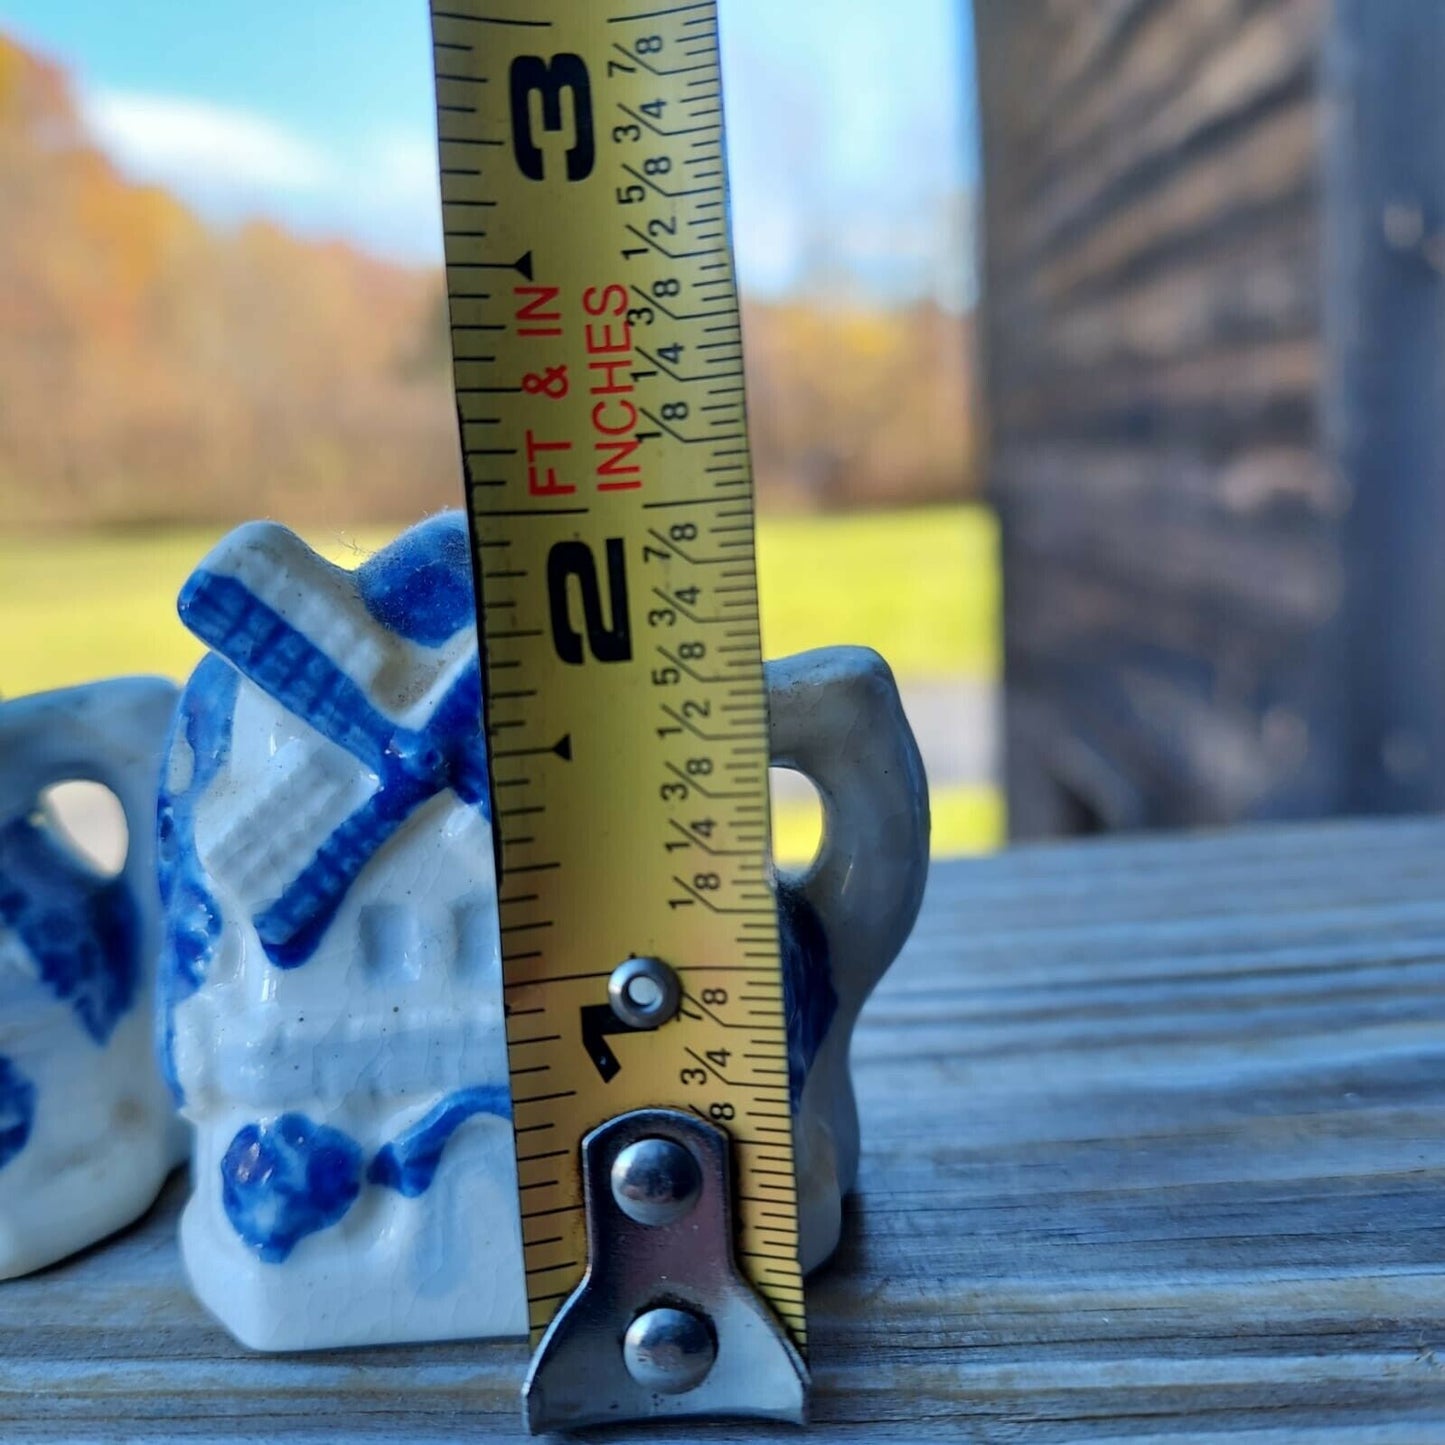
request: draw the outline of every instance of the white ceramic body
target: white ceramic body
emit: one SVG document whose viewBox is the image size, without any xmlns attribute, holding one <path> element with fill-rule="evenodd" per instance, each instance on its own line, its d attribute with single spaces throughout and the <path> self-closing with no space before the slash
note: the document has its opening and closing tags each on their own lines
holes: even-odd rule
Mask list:
<svg viewBox="0 0 1445 1445">
<path fill-rule="evenodd" d="M 181 1224 L 184 1261 L 197 1295 L 238 1340 L 264 1350 L 525 1334 L 526 1308 L 509 1105 L 491 830 L 457 706 L 477 668 L 465 526 L 453 515 L 417 527 L 354 574 L 329 565 L 283 528 L 261 523 L 237 530 L 203 562 L 182 597 L 182 616 L 217 652 L 194 677 L 181 706 L 162 800 L 163 878 L 172 932 L 163 1029 L 185 1115 L 197 1128 L 192 1196 Z M 808 876 L 783 882 L 792 1004 L 807 1018 L 795 1035 L 803 1263 L 811 1267 L 833 1251 L 859 1148 L 846 1053 L 857 1010 L 912 926 L 927 863 L 927 808 L 921 766 L 887 670 L 872 653 L 845 648 L 769 667 L 777 759 L 817 777 L 829 811 L 830 845 Z M 880 787 L 850 785 L 873 754 Z M 880 831 L 898 847 L 873 860 Z M 426 1164 L 407 1188 L 405 1160 Z"/>
<path fill-rule="evenodd" d="M 130 1223 L 150 1206 L 169 1172 L 184 1158 L 187 1137 L 157 1068 L 152 1027 L 160 919 L 154 871 L 153 815 L 160 756 L 177 693 L 161 679 L 137 678 L 112 681 L 0 703 L 0 1140 L 0 1279 L 26 1274 L 88 1246 Z M 130 843 L 123 872 L 107 880 L 69 847 L 39 803 L 48 786 L 75 780 L 99 782 L 115 793 L 125 811 Z"/>
<path fill-rule="evenodd" d="M 272 957 L 262 939 L 268 907 L 298 883 L 345 822 L 379 795 L 378 763 L 392 730 L 426 729 L 442 701 L 478 667 L 465 607 L 427 643 L 406 637 L 368 609 L 359 575 L 330 566 L 285 529 L 259 524 L 237 531 L 202 564 L 182 601 L 182 615 L 237 663 L 212 656 L 195 675 L 182 703 L 162 794 L 163 886 L 170 901 L 171 932 L 163 1036 L 186 1116 L 195 1125 L 194 1190 L 180 1226 L 184 1262 L 197 1295 L 243 1344 L 271 1350 L 519 1334 L 525 1321 L 490 828 L 485 807 L 438 787 L 361 857 L 349 885 L 309 899 L 300 914 L 334 911 L 293 959 Z M 384 1149 L 466 1090 L 483 1091 L 494 1107 L 466 1116 L 446 1140 L 433 1179 L 413 1195 L 368 1178 Z M 363 760 L 323 732 L 335 709 L 308 723 L 305 669 L 266 671 L 288 644 L 335 669 L 324 691 L 358 690 L 339 734 L 362 715 L 381 733 Z M 222 610 L 237 598 L 262 633 L 222 621 L 231 643 L 208 629 L 208 603 L 218 596 Z M 321 1152 L 342 1175 L 336 1192 L 311 1191 L 306 1177 Z M 184 950 L 215 925 L 191 987 Z M 478 733 L 476 697 L 463 710 L 468 729 Z M 285 1160 L 301 1171 L 287 1183 Z"/>
</svg>

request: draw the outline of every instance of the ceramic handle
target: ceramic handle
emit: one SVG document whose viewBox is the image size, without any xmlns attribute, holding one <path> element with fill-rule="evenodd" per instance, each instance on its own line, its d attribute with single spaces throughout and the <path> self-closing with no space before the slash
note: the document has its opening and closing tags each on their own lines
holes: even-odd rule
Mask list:
<svg viewBox="0 0 1445 1445">
<path fill-rule="evenodd" d="M 773 764 L 802 772 L 818 787 L 825 811 L 821 853 L 803 873 L 782 875 L 807 898 L 819 916 L 832 947 L 835 977 L 865 979 L 869 989 L 903 946 L 917 916 L 927 876 L 930 821 L 925 771 L 890 670 L 879 654 L 865 648 L 835 646 L 767 664 Z"/>
<path fill-rule="evenodd" d="M 151 870 L 158 760 L 177 694 L 173 685 L 161 678 L 130 678 L 96 683 L 7 701 L 0 706 L 0 819 L 29 810 L 44 790 L 62 782 L 87 781 L 101 784 L 115 795 L 124 811 L 130 842 L 124 872 L 137 881 Z"/>
</svg>

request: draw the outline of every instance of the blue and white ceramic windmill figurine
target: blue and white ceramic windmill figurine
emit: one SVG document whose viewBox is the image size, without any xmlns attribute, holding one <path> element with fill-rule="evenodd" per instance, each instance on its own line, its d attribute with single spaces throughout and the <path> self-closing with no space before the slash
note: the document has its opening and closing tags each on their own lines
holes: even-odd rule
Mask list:
<svg viewBox="0 0 1445 1445">
<path fill-rule="evenodd" d="M 496 896 L 468 540 L 460 513 L 421 523 L 352 573 L 329 564 L 283 527 L 257 523 L 232 532 L 199 567 L 181 594 L 182 619 L 213 650 L 189 682 L 178 711 L 160 808 L 161 881 L 168 922 L 162 985 L 162 1049 L 185 1116 L 195 1124 L 194 1193 L 182 1219 L 182 1251 L 196 1293 L 239 1340 L 261 1350 L 525 1334 L 526 1315 L 496 918 Z M 805 876 L 780 881 L 804 1268 L 832 1253 L 857 1165 L 858 1132 L 846 1056 L 858 1010 L 912 928 L 926 872 L 929 810 L 922 766 L 887 667 L 864 649 L 833 649 L 769 665 L 774 760 L 809 773 L 824 796 L 829 822 L 823 853 Z"/>
<path fill-rule="evenodd" d="M 156 1066 L 152 1030 L 155 971 L 160 941 L 160 912 L 155 881 L 152 822 L 162 747 L 176 700 L 176 688 L 162 679 L 133 677 L 0 702 L 0 1280 L 36 1270 L 100 1240 L 143 1214 L 185 1152 L 186 1138 Z M 115 877 L 104 873 L 73 849 L 42 801 L 47 788 L 69 781 L 89 781 L 110 789 L 124 810 L 128 834 L 127 859 Z"/>
<path fill-rule="evenodd" d="M 243 1343 L 265 1349 L 514 1334 L 525 1326 L 484 750 L 465 532 L 445 522 L 419 527 L 354 573 L 330 565 L 282 527 L 256 523 L 230 534 L 193 575 L 181 596 L 181 617 L 213 649 L 184 690 L 160 807 L 161 884 L 169 921 L 162 981 L 164 1052 L 184 1113 L 195 1124 L 194 1193 L 182 1219 L 182 1251 L 197 1294 Z"/>
</svg>

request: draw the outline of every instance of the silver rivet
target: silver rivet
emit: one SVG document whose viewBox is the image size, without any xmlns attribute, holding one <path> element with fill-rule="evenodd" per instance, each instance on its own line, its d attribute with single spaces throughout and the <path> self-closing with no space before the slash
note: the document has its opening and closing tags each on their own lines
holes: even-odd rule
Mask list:
<svg viewBox="0 0 1445 1445">
<path fill-rule="evenodd" d="M 645 1226 L 659 1226 L 671 1223 L 686 1214 L 697 1201 L 701 1188 L 701 1171 L 692 1153 L 685 1147 L 669 1139 L 650 1137 L 636 1141 L 619 1152 L 611 1169 L 611 1187 L 616 1204 L 630 1219 Z"/>
<path fill-rule="evenodd" d="M 608 990 L 611 1007 L 618 1018 L 638 1029 L 656 1029 L 676 1015 L 681 999 L 681 987 L 675 972 L 664 961 L 649 957 L 634 957 L 615 968 L 610 978 Z"/>
<path fill-rule="evenodd" d="M 667 1306 L 645 1311 L 633 1321 L 624 1338 L 623 1354 L 627 1370 L 635 1382 L 644 1388 L 667 1394 L 680 1394 L 692 1390 L 706 1378 L 716 1360 L 716 1342 L 706 1320 L 691 1312 Z"/>
</svg>

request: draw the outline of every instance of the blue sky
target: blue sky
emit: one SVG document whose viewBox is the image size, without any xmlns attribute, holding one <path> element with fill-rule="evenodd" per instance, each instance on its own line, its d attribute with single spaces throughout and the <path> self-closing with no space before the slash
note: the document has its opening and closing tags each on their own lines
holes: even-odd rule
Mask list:
<svg viewBox="0 0 1445 1445">
<path fill-rule="evenodd" d="M 167 185 L 217 222 L 269 215 L 308 235 L 341 235 L 388 257 L 428 263 L 440 257 L 428 21 L 423 0 L 0 0 L 0 28 L 62 62 L 76 77 L 82 104 L 97 139 L 131 175 Z M 957 193 L 975 180 L 971 37 L 963 0 L 721 0 L 737 246 L 745 287 L 780 294 L 821 273 L 868 293 L 959 300 L 971 287 Z"/>
</svg>

